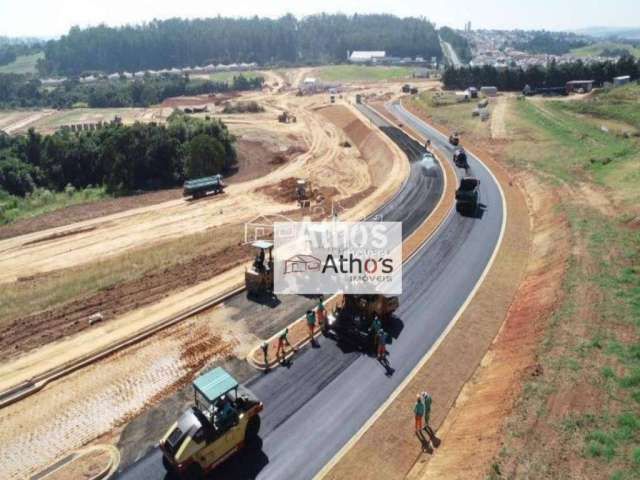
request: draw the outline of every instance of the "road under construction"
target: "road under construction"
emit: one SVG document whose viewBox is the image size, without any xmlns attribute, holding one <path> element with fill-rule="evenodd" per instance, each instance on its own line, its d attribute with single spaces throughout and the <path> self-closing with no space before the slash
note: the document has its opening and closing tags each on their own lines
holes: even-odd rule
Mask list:
<svg viewBox="0 0 640 480">
<path fill-rule="evenodd" d="M 259 448 L 244 451 L 223 464 L 215 473 L 222 478 L 313 478 L 331 464 L 403 384 L 457 319 L 490 266 L 501 240 L 506 216 L 504 197 L 494 176 L 474 154 L 468 151 L 470 173 L 480 180 L 480 209 L 475 216 L 462 216 L 455 213 L 453 205 L 437 230 L 405 264 L 403 274 L 404 293 L 400 297 L 390 348 L 389 365 L 377 364 L 373 358 L 322 337 L 315 347 L 307 346 L 297 353 L 292 363 L 285 368 L 278 368 L 268 374 L 245 374 L 244 382 L 265 404 Z M 399 193 L 376 213 L 387 221 L 403 221 L 403 237 L 408 237 L 435 208 L 443 188 L 443 173 L 440 164 L 424 164 L 422 145 L 367 107 L 362 105 L 361 112 L 386 133 L 407 155 L 411 163 L 411 173 Z M 453 152 L 446 137 L 408 112 L 398 102 L 385 105 L 387 113 L 431 142 L 449 160 Z M 160 451 L 153 447 L 134 463 L 119 473 L 119 479 L 159 479 L 165 477 Z M 306 297 L 284 298 L 277 309 L 294 319 L 314 302 Z M 241 295 L 233 299 L 245 317 L 264 317 L 266 306 L 249 302 Z"/>
</svg>

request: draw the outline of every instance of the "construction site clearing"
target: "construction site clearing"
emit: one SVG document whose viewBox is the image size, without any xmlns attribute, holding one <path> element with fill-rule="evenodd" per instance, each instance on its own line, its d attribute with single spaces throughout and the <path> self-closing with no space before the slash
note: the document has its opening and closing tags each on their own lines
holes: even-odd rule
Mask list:
<svg viewBox="0 0 640 480">
<path fill-rule="evenodd" d="M 362 219 L 392 197 L 408 174 L 406 159 L 399 149 L 345 100 L 332 104 L 326 94 L 299 98 L 287 92 L 246 95 L 265 106 L 265 113 L 222 116 L 238 140 L 239 164 L 223 194 L 205 198 L 192 205 L 180 197 L 180 190 L 169 194 L 175 199 L 146 200 L 144 195 L 129 204 L 79 207 L 75 223 L 63 224 L 75 215 L 57 215 L 16 226 L 1 242 L 3 274 L 1 281 L 7 289 L 47 290 L 48 286 L 101 265 L 106 268 L 190 237 L 207 244 L 201 253 L 115 284 L 103 289 L 60 301 L 57 305 L 2 319 L 0 386 L 6 390 L 114 344 L 191 306 L 239 287 L 251 254 L 244 243 L 244 228 L 251 220 L 283 215 L 290 219 L 321 218 L 337 214 L 342 219 Z M 7 462 L 2 462 L 2 477 L 12 478 L 42 469 L 66 453 L 100 439 L 113 438 L 135 415 L 177 390 L 202 368 L 216 361 L 245 358 L 259 340 L 261 334 L 287 323 L 293 312 L 285 313 L 257 330 L 234 320 L 233 305 L 221 304 L 65 376 L 1 411 Z M 87 402 L 109 402 L 111 406 L 115 400 L 121 407 L 99 417 L 87 418 Z M 312 184 L 309 204 L 299 205 L 296 190 L 289 188 L 302 177 Z M 295 112 L 296 122 L 279 123 L 276 112 Z M 38 406 L 39 415 L 26 415 L 30 403 Z M 96 403 L 89 410 L 106 411 Z M 29 462 L 25 462 L 25 451 L 29 451 Z M 142 393 L 139 381 L 147 384 Z"/>
<path fill-rule="evenodd" d="M 42 293 L 43 302 L 0 311 L 0 419 L 3 450 L 0 478 L 20 478 L 59 467 L 66 458 L 88 459 L 88 465 L 61 467 L 96 472 L 99 464 L 122 472 L 161 442 L 167 469 L 181 471 L 193 438 L 183 441 L 185 422 L 194 422 L 194 391 L 210 395 L 201 410 L 207 417 L 195 423 L 213 429 L 207 445 L 254 445 L 260 425 L 254 421 L 262 401 L 239 385 L 261 372 L 286 367 L 298 351 L 314 340 L 301 313 L 317 308 L 318 299 L 299 295 L 282 302 L 274 294 L 269 230 L 277 220 L 323 219 L 358 220 L 367 218 L 392 201 L 411 176 L 407 155 L 373 116 L 401 127 L 415 145 L 424 145 L 428 138 L 396 119 L 385 107 L 403 96 L 403 82 L 379 82 L 345 85 L 339 97 L 325 92 L 301 96 L 295 87 L 309 70 L 268 72 L 265 90 L 234 95 L 229 98 L 256 102 L 265 109 L 259 113 L 222 114 L 225 98 L 175 98 L 146 113 L 118 112 L 125 123 L 134 120 L 161 121 L 175 108 L 190 109 L 189 114 L 220 117 L 237 138 L 238 161 L 232 173 L 151 198 L 151 194 L 102 202 L 18 223 L 5 233 L 0 228 L 0 282 L 15 303 L 25 289 Z M 507 231 L 505 250 L 487 281 L 505 286 L 497 306 L 487 309 L 488 287 L 484 289 L 432 359 L 400 393 L 394 404 L 321 473 L 328 478 L 375 477 L 374 471 L 385 472 L 385 478 L 403 478 L 398 472 L 421 479 L 426 463 L 412 434 L 399 433 L 391 444 L 383 437 L 390 428 L 401 432 L 402 413 L 421 384 L 435 385 L 453 357 L 465 357 L 453 383 L 434 389 L 440 402 L 434 423 L 437 428 L 498 331 L 525 268 L 503 275 L 518 246 L 530 241 L 524 223 Z M 473 203 L 473 216 L 482 206 L 474 183 L 472 200 L 460 194 L 466 176 L 459 181 L 455 166 L 468 170 L 440 146 L 431 157 L 441 167 L 445 185 L 436 205 L 403 242 L 403 261 L 408 261 L 445 222 L 456 202 Z M 519 189 L 497 163 L 488 163 L 515 209 L 515 224 L 526 221 L 527 206 Z M 357 317 L 365 316 L 353 299 L 338 295 L 323 302 L 332 322 L 348 311 Z M 10 128 L 17 132 L 42 122 L 42 131 L 57 127 L 56 112 L 16 118 Z M 66 297 L 55 296 L 56 290 L 103 272 L 114 272 L 110 284 L 83 287 Z M 390 314 L 398 307 L 396 297 L 367 299 L 367 321 Z M 232 430 L 218 425 L 226 396 L 239 416 Z M 468 339 L 469 325 L 484 315 L 492 316 L 478 339 Z M 212 468 L 226 458 L 210 451 L 193 472 Z M 275 355 L 284 328 L 288 328 L 288 346 L 282 362 Z M 368 466 L 361 463 L 377 447 L 395 460 L 372 458 Z M 140 265 L 140 271 L 131 277 L 118 274 L 122 264 Z M 206 385 L 212 374 L 229 388 L 208 391 Z M 412 89 L 437 88 L 434 81 L 416 81 Z M 360 104 L 369 104 L 374 115 L 365 115 Z M 105 462 L 115 445 L 117 459 Z M 403 455 L 392 453 L 401 444 Z M 460 345 L 474 345 L 463 353 Z M 316 337 L 328 331 L 318 328 Z"/>
</svg>

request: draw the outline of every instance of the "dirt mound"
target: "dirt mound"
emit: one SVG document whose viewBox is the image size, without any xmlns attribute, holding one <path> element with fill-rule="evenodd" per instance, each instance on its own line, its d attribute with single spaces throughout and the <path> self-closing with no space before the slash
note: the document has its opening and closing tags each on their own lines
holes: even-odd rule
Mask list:
<svg viewBox="0 0 640 480">
<path fill-rule="evenodd" d="M 297 179 L 293 177 L 288 177 L 275 184 L 260 187 L 257 191 L 265 194 L 277 201 L 283 203 L 289 203 L 297 201 L 296 191 L 297 185 Z"/>
<path fill-rule="evenodd" d="M 162 107 L 176 108 L 183 107 L 196 106 L 213 103 L 213 104 L 218 105 L 232 98 L 238 97 L 240 94 L 237 92 L 229 92 L 225 93 L 193 96 L 182 96 L 166 98 L 160 105 Z"/>
<path fill-rule="evenodd" d="M 391 167 L 391 154 L 389 148 L 379 135 L 376 130 L 373 130 L 355 115 L 347 108 L 343 106 L 332 106 L 320 110 L 320 113 L 337 126 L 342 129 L 353 145 L 358 148 L 362 156 L 367 163 L 373 185 L 378 186 L 382 184 L 386 179 L 386 175 Z"/>
</svg>

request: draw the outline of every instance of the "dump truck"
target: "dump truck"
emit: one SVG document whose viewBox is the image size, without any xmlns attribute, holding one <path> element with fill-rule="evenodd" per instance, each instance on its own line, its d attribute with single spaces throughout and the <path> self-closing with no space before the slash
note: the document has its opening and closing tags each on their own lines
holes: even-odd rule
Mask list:
<svg viewBox="0 0 640 480">
<path fill-rule="evenodd" d="M 454 146 L 458 146 L 459 144 L 459 136 L 458 132 L 454 132 L 449 138 L 449 143 Z"/>
<path fill-rule="evenodd" d="M 262 296 L 272 294 L 274 282 L 273 271 L 273 243 L 266 240 L 259 240 L 252 243 L 252 246 L 257 252 L 251 267 L 245 271 L 245 287 L 249 296 Z"/>
<path fill-rule="evenodd" d="M 329 321 L 325 325 L 325 334 L 333 336 L 338 340 L 344 340 L 366 350 L 373 349 L 375 332 L 371 331 L 371 325 L 375 317 L 379 318 L 384 329 L 388 332 L 393 314 L 399 306 L 399 298 L 395 296 L 389 296 L 378 294 L 344 294 L 340 302 L 329 317 Z"/>
<path fill-rule="evenodd" d="M 465 177 L 460 180 L 460 184 L 455 194 L 456 204 L 456 209 L 459 213 L 473 215 L 476 211 L 478 206 L 479 192 L 479 187 L 480 181 L 474 177 Z"/>
<path fill-rule="evenodd" d="M 194 404 L 179 417 L 162 438 L 159 445 L 163 455 L 163 464 L 168 472 L 183 479 L 193 480 L 202 478 L 229 457 L 246 446 L 254 445 L 258 437 L 261 422 L 259 414 L 263 409 L 263 405 L 251 391 L 241 385 L 227 372 L 220 366 L 196 378 L 193 383 L 194 397 Z"/>
<path fill-rule="evenodd" d="M 466 152 L 463 148 L 459 148 L 454 151 L 453 156 L 453 161 L 456 167 L 465 169 L 465 170 L 469 169 L 469 166 Z"/>
<path fill-rule="evenodd" d="M 188 197 L 190 196 L 195 199 L 203 197 L 209 192 L 213 192 L 214 194 L 223 193 L 225 186 L 222 181 L 222 175 L 219 174 L 208 177 L 204 177 L 185 181 L 183 187 L 183 196 Z"/>
</svg>

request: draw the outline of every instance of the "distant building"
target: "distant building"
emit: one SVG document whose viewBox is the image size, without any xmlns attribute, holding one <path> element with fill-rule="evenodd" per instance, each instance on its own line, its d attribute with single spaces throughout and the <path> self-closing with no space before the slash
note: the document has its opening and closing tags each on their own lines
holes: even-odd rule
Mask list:
<svg viewBox="0 0 640 480">
<path fill-rule="evenodd" d="M 629 75 L 625 75 L 627 76 L 622 76 L 614 77 L 613 80 L 613 86 L 616 87 L 624 85 L 629 83 L 631 79 Z"/>
<path fill-rule="evenodd" d="M 386 51 L 353 51 L 349 57 L 349 61 L 352 63 L 364 64 L 369 63 L 374 63 L 382 61 L 386 56 Z"/>
<path fill-rule="evenodd" d="M 587 93 L 592 91 L 593 87 L 594 80 L 574 80 L 566 83 L 565 85 L 567 93 L 573 93 L 571 92 L 582 93 Z"/>
</svg>

